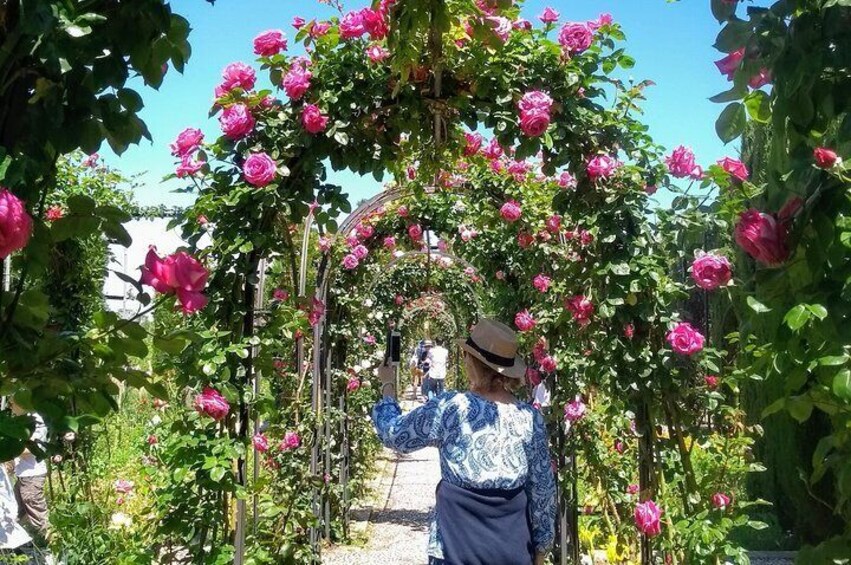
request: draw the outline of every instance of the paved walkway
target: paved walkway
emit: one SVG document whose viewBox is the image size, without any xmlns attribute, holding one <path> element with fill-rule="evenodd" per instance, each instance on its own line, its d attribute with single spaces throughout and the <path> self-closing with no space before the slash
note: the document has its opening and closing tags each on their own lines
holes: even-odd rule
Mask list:
<svg viewBox="0 0 851 565">
<path fill-rule="evenodd" d="M 425 565 L 427 561 L 426 553 L 428 538 L 428 529 L 433 509 L 435 488 L 440 479 L 438 452 L 432 447 L 402 456 L 386 449 L 379 461 L 384 466 L 375 484 L 376 495 L 371 502 L 372 508 L 353 512 L 351 525 L 354 541 L 363 545 L 327 547 L 323 552 L 322 561 L 324 565 Z M 407 410 L 416 405 L 411 402 L 403 402 L 403 409 Z"/>
</svg>

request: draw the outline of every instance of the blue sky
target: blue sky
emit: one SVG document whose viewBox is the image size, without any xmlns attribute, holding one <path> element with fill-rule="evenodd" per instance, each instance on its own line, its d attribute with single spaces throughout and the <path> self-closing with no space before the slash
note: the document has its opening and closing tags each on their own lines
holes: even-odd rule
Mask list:
<svg viewBox="0 0 851 565">
<path fill-rule="evenodd" d="M 561 12 L 561 21 L 593 19 L 603 12 L 609 12 L 622 26 L 627 36 L 626 49 L 637 61 L 629 75 L 637 80 L 650 79 L 657 84 L 647 91 L 644 118 L 657 142 L 669 148 L 682 144 L 691 145 L 704 167 L 725 155 L 736 155 L 737 145 L 724 146 L 714 132 L 714 121 L 723 106 L 708 102 L 709 97 L 727 88 L 726 80 L 712 64 L 720 55 L 711 47 L 719 28 L 709 11 L 708 2 L 689 1 L 670 3 L 665 0 L 527 0 L 523 16 L 537 22 L 536 17 L 548 4 Z M 187 126 L 200 127 L 210 140 L 219 135 L 218 123 L 208 118 L 213 89 L 220 80 L 220 72 L 228 63 L 236 61 L 253 62 L 252 40 L 260 31 L 282 28 L 291 39 L 295 33 L 290 24 L 293 16 L 300 15 L 306 19 L 330 16 L 334 11 L 315 0 L 218 0 L 214 6 L 200 0 L 177 0 L 172 3 L 174 11 L 187 17 L 193 28 L 190 38 L 193 54 L 184 75 L 170 71 L 159 91 L 139 88 L 147 105 L 141 114 L 153 135 L 153 143 L 144 140 L 140 146 L 131 147 L 119 158 L 111 154 L 106 144 L 101 152 L 107 162 L 127 174 L 141 174 L 137 197 L 141 204 L 189 205 L 194 197 L 170 192 L 176 185 L 161 183 L 161 179 L 175 167 L 167 145 Z M 334 173 L 331 180 L 341 184 L 354 202 L 378 192 L 381 186 L 370 177 L 363 178 L 345 172 Z M 346 2 L 347 10 L 367 5 L 367 0 Z M 258 84 L 268 78 L 260 74 Z"/>
</svg>

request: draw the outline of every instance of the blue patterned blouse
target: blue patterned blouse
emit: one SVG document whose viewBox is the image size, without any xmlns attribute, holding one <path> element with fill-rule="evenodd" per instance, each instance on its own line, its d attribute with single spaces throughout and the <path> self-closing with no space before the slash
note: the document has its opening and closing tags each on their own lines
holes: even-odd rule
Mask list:
<svg viewBox="0 0 851 565">
<path fill-rule="evenodd" d="M 530 405 L 519 402 L 512 404 L 492 402 L 472 392 L 446 392 L 404 415 L 395 400 L 386 397 L 373 408 L 373 421 L 382 443 L 387 447 L 405 454 L 426 447 L 439 448 L 442 479 L 464 488 L 493 489 L 515 489 L 524 485 L 529 499 L 533 541 L 537 551 L 544 552 L 553 542 L 556 510 L 556 490 L 543 415 Z M 441 538 L 436 519 L 431 523 L 428 555 L 443 559 Z"/>
</svg>

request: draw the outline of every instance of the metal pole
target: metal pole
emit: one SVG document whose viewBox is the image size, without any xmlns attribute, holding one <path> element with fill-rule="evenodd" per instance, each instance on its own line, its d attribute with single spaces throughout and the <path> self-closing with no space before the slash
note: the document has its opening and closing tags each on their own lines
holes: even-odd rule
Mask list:
<svg viewBox="0 0 851 565">
<path fill-rule="evenodd" d="M 4 265 L 2 281 L 3 286 L 2 287 L 4 292 L 9 292 L 11 287 L 11 256 L 7 256 L 4 260 Z"/>
<path fill-rule="evenodd" d="M 263 311 L 265 304 L 266 267 L 267 263 L 264 257 L 259 264 L 258 270 L 259 274 L 258 289 L 255 299 L 255 307 L 257 311 Z M 252 507 L 253 517 L 252 524 L 252 532 L 256 537 L 258 520 L 258 493 L 253 494 Z M 260 461 L 257 452 L 253 450 L 253 479 L 256 486 L 259 478 Z M 261 378 L 260 371 L 255 371 L 253 386 L 253 393 L 255 401 L 259 395 Z M 259 413 L 255 411 L 253 426 L 255 435 L 258 431 L 260 426 Z M 259 352 L 259 346 L 253 346 L 253 353 L 256 357 Z"/>
</svg>

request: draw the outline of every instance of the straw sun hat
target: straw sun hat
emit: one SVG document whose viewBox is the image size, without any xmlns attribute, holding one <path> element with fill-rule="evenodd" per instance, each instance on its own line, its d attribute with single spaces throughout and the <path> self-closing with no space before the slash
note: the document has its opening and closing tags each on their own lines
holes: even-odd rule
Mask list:
<svg viewBox="0 0 851 565">
<path fill-rule="evenodd" d="M 525 378 L 526 365 L 524 361 L 517 353 L 517 341 L 515 332 L 503 323 L 491 319 L 483 318 L 472 328 L 469 338 L 457 340 L 460 347 L 499 374 L 512 378 L 521 379 Z"/>
</svg>

